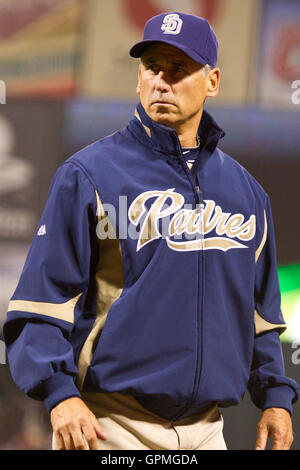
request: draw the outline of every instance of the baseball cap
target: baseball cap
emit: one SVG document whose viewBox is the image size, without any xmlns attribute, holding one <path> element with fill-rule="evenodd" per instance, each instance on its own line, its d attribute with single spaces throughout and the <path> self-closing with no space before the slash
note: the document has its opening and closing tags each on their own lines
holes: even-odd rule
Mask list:
<svg viewBox="0 0 300 470">
<path fill-rule="evenodd" d="M 218 47 L 218 43 L 217 38 L 209 22 L 205 19 L 194 15 L 178 12 L 162 13 L 147 20 L 144 30 L 143 40 L 135 44 L 130 50 L 129 54 L 136 58 L 141 56 L 145 48 L 152 43 L 157 42 L 162 42 L 171 45 L 180 49 L 195 61 L 203 65 L 208 64 L 213 68 L 217 65 Z"/>
</svg>

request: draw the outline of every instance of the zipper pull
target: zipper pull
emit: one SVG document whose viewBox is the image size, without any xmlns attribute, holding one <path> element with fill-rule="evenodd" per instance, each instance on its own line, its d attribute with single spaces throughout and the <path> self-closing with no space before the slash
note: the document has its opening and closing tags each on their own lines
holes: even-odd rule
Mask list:
<svg viewBox="0 0 300 470">
<path fill-rule="evenodd" d="M 201 242 L 201 247 L 203 251 L 204 245 L 204 206 L 203 201 L 200 205 L 200 210 L 201 228 L 201 236 L 200 234 Z"/>
<path fill-rule="evenodd" d="M 198 183 L 196 186 L 196 192 L 198 196 L 198 201 L 199 199 L 200 204 L 203 204 L 203 194 L 199 185 Z"/>
</svg>

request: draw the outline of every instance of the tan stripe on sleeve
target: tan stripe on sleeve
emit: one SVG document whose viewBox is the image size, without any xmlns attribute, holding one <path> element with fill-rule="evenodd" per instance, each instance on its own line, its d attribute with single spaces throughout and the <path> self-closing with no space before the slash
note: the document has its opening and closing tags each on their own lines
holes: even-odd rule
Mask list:
<svg viewBox="0 0 300 470">
<path fill-rule="evenodd" d="M 78 372 L 77 385 L 80 390 L 82 390 L 87 371 L 92 361 L 93 355 L 101 333 L 105 325 L 109 310 L 114 302 L 119 299 L 123 290 L 124 281 L 123 274 L 123 266 L 122 253 L 120 241 L 117 237 L 111 223 L 108 218 L 109 233 L 113 236 L 102 239 L 98 239 L 99 247 L 99 257 L 96 274 L 97 294 L 97 300 L 96 304 L 97 310 L 97 315 L 92 328 L 81 349 L 78 361 Z M 98 221 L 100 222 L 101 218 L 106 216 L 100 197 L 97 191 L 96 192 Z"/>
<path fill-rule="evenodd" d="M 8 312 L 13 311 L 27 312 L 39 315 L 43 315 L 48 316 L 69 322 L 74 324 L 74 312 L 76 304 L 79 298 L 83 294 L 80 294 L 75 297 L 64 303 L 51 303 L 41 302 L 22 300 L 13 300 L 9 302 L 8 308 Z"/>
<path fill-rule="evenodd" d="M 274 324 L 267 321 L 262 318 L 257 311 L 258 310 L 255 310 L 254 315 L 255 331 L 256 335 L 257 335 L 264 332 L 270 331 L 275 329 L 279 329 L 281 334 L 285 331 L 287 327 L 286 324 Z"/>
</svg>

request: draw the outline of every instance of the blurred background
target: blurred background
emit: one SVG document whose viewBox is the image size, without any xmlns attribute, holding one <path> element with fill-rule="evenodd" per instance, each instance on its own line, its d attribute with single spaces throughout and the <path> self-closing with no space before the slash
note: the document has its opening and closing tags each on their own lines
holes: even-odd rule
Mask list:
<svg viewBox="0 0 300 470">
<path fill-rule="evenodd" d="M 287 375 L 300 382 L 300 250 L 299 245 L 300 223 L 299 211 L 300 161 L 300 0 L 93 0 L 0 0 L 0 152 L 0 449 L 51 449 L 51 435 L 49 417 L 42 404 L 26 397 L 12 382 L 1 336 L 8 302 L 14 291 L 45 202 L 50 182 L 57 167 L 72 154 L 86 145 L 126 125 L 132 116 L 138 99 L 135 92 L 138 63 L 128 55 L 128 49 L 141 37 L 146 19 L 162 12 L 177 10 L 206 17 L 215 29 L 220 45 L 221 90 L 218 98 L 206 102 L 206 108 L 227 133 L 219 146 L 244 166 L 264 187 L 271 199 L 277 244 L 278 269 L 282 296 L 282 308 L 288 329 L 281 337 Z M 229 449 L 252 449 L 255 443 L 256 425 L 261 412 L 250 402 L 248 392 L 240 405 L 222 410 L 225 422 L 225 439 Z M 294 441 L 292 449 L 300 449 L 300 407 L 298 403 L 294 409 Z"/>
</svg>

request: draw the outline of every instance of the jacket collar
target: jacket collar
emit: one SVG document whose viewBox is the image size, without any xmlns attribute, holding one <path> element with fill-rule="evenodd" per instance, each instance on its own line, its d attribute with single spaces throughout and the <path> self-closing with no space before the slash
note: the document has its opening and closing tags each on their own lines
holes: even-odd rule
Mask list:
<svg viewBox="0 0 300 470">
<path fill-rule="evenodd" d="M 180 146 L 180 143 L 177 134 L 175 130 L 152 120 L 145 111 L 141 103 L 139 102 L 135 111 L 135 117 L 130 123 L 129 128 L 136 136 L 140 140 L 146 145 L 166 154 L 178 154 Z M 219 140 L 225 136 L 225 132 L 221 129 L 212 117 L 207 111 L 203 110 L 203 113 L 198 131 L 198 135 L 201 142 L 201 148 L 200 152 L 205 149 L 205 154 L 211 154 L 215 149 Z"/>
</svg>

